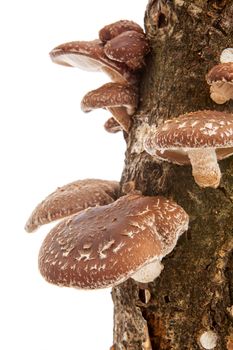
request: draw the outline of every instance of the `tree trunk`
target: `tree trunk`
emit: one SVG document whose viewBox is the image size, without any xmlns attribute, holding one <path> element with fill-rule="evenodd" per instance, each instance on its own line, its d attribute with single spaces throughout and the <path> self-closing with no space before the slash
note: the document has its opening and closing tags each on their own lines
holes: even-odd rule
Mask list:
<svg viewBox="0 0 233 350">
<path fill-rule="evenodd" d="M 166 162 L 158 163 L 150 156 L 141 150 L 138 132 L 142 123 L 157 124 L 186 112 L 204 109 L 221 110 L 233 112 L 233 101 L 220 105 L 213 103 L 209 96 L 209 88 L 205 80 L 205 75 L 210 68 L 219 61 L 220 52 L 227 47 L 233 47 L 233 0 L 151 0 L 147 7 L 145 17 L 145 26 L 152 50 L 141 78 L 141 102 L 137 113 L 134 117 L 134 123 L 127 140 L 125 167 L 122 176 L 122 184 L 133 181 L 137 189 L 148 195 L 160 194 L 173 199 L 184 208 L 191 218 L 188 232 L 182 235 L 174 251 L 163 259 L 164 269 L 159 277 L 145 289 L 130 280 L 114 288 L 112 294 L 114 305 L 114 350 L 121 350 L 204 349 L 200 343 L 200 336 L 207 331 L 213 331 L 217 337 L 216 350 L 233 350 L 233 181 L 233 156 L 220 162 L 222 177 L 220 186 L 216 189 L 198 187 L 193 180 L 190 166 L 177 166 Z"/>
</svg>

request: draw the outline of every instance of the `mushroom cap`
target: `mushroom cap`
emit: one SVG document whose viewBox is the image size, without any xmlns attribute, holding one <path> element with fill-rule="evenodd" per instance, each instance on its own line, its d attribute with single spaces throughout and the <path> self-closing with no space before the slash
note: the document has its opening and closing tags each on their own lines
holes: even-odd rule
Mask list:
<svg viewBox="0 0 233 350">
<path fill-rule="evenodd" d="M 228 62 L 224 63 L 221 63 L 213 67 L 206 76 L 207 83 L 210 85 L 210 96 L 213 101 L 218 104 L 222 104 L 233 98 L 233 62 Z M 221 58 L 224 59 L 226 58 Z"/>
<path fill-rule="evenodd" d="M 97 39 L 92 41 L 74 41 L 65 43 L 60 45 L 56 47 L 50 52 L 50 56 L 53 62 L 59 64 L 71 67 L 77 67 L 84 70 L 89 71 L 103 71 L 109 75 L 113 81 L 127 82 L 136 83 L 138 78 L 136 75 L 129 71 L 128 67 L 123 63 L 118 62 L 110 60 L 104 53 L 104 48 L 103 43 Z"/>
<path fill-rule="evenodd" d="M 174 202 L 162 197 L 146 197 L 139 195 L 129 195 L 120 198 L 115 202 L 105 206 L 90 208 L 64 220 L 51 230 L 43 242 L 39 255 L 39 268 L 41 273 L 48 282 L 62 286 L 91 289 L 110 287 L 124 281 L 141 268 L 155 260 L 160 260 L 173 249 L 179 237 L 188 227 L 188 216 L 184 210 Z"/>
<path fill-rule="evenodd" d="M 206 76 L 207 83 L 211 85 L 214 82 L 219 82 L 221 81 L 233 83 L 233 62 L 228 62 L 226 63 L 221 63 L 217 65 L 216 65 L 210 70 Z"/>
<path fill-rule="evenodd" d="M 119 21 L 112 23 L 103 27 L 99 32 L 99 39 L 104 43 L 112 39 L 122 33 L 126 31 L 130 31 L 131 30 L 136 31 L 140 33 L 144 33 L 143 29 L 136 23 L 132 21 L 126 20 L 119 20 Z"/>
<path fill-rule="evenodd" d="M 105 122 L 104 127 L 107 132 L 111 133 L 115 133 L 119 132 L 123 130 L 121 126 L 114 118 L 115 117 L 112 117 L 110 118 Z"/>
<path fill-rule="evenodd" d="M 100 108 L 121 107 L 125 107 L 129 115 L 132 115 L 135 111 L 138 101 L 138 94 L 137 89 L 133 86 L 129 84 L 117 83 L 107 83 L 97 89 L 91 91 L 86 94 L 83 98 L 81 102 L 81 107 L 84 112 L 88 112 L 94 109 Z"/>
<path fill-rule="evenodd" d="M 120 62 L 124 62 L 130 69 L 135 70 L 142 68 L 144 64 L 144 57 L 150 50 L 148 42 L 144 34 L 133 30 L 124 32 L 112 39 L 107 42 L 104 47 L 104 51 L 106 55 L 109 59 L 114 60 Z"/>
<path fill-rule="evenodd" d="M 144 145 L 145 149 L 148 153 L 157 157 L 160 159 L 170 161 L 179 164 L 190 164 L 190 161 L 186 153 L 186 150 L 194 148 L 215 148 L 217 157 L 220 160 L 225 158 L 233 154 L 233 114 L 224 112 L 206 110 L 189 113 L 182 115 L 177 118 L 165 121 L 163 124 L 153 130 L 145 139 Z"/>
<path fill-rule="evenodd" d="M 102 180 L 98 179 L 85 179 L 73 182 L 57 188 L 54 192 L 47 196 L 34 210 L 30 216 L 25 226 L 25 230 L 28 232 L 32 232 L 40 226 L 76 213 L 86 208 L 111 203 L 118 197 L 119 183 L 115 181 Z"/>
</svg>

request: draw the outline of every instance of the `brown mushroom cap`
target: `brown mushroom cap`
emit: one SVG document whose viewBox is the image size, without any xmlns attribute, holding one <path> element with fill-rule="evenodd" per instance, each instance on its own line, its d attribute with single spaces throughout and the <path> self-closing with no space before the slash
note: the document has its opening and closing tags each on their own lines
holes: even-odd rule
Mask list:
<svg viewBox="0 0 233 350">
<path fill-rule="evenodd" d="M 85 95 L 81 102 L 81 107 L 84 112 L 89 112 L 94 109 L 101 108 L 105 108 L 109 110 L 112 114 L 115 119 L 122 127 L 127 133 L 131 124 L 131 120 L 130 116 L 135 112 L 137 106 L 138 100 L 138 94 L 137 89 L 133 86 L 129 84 L 115 83 L 107 83 L 97 89 L 91 91 Z"/>
<path fill-rule="evenodd" d="M 78 214 L 66 219 L 53 228 L 43 242 L 39 255 L 39 268 L 41 273 L 48 282 L 63 286 L 91 289 L 110 287 L 120 283 L 128 278 L 141 268 L 155 260 L 160 260 L 173 249 L 180 235 L 188 228 L 188 216 L 184 210 L 174 202 L 162 197 L 146 197 L 139 195 L 127 195 L 108 205 L 88 209 Z"/>
<path fill-rule="evenodd" d="M 233 99 L 233 62 L 229 62 L 225 63 L 221 63 L 215 66 L 210 70 L 206 76 L 207 84 L 211 85 L 210 90 L 210 95 L 214 102 L 219 103 L 217 104 L 222 104 L 231 99 Z"/>
<path fill-rule="evenodd" d="M 56 47 L 50 52 L 50 56 L 53 62 L 59 64 L 71 67 L 77 67 L 84 70 L 91 71 L 103 71 L 109 75 L 113 81 L 125 82 L 129 82 L 133 84 L 137 82 L 138 78 L 134 73 L 129 71 L 128 67 L 123 63 L 118 62 L 110 60 L 105 54 L 103 44 L 99 39 L 91 41 L 75 41 L 62 44 Z"/>
<path fill-rule="evenodd" d="M 119 132 L 123 130 L 120 124 L 112 117 L 110 118 L 105 122 L 104 127 L 107 132 L 111 133 L 115 133 Z"/>
<path fill-rule="evenodd" d="M 115 83 L 107 83 L 99 88 L 91 91 L 86 94 L 83 98 L 81 102 L 81 107 L 84 112 L 88 112 L 94 109 L 100 108 L 119 107 L 125 107 L 129 115 L 132 115 L 135 111 L 138 101 L 138 94 L 137 89 L 133 86 L 129 84 Z"/>
<path fill-rule="evenodd" d="M 112 23 L 103 27 L 99 32 L 99 39 L 104 43 L 112 39 L 122 33 L 126 31 L 132 31 L 130 30 L 136 31 L 140 33 L 143 33 L 143 29 L 136 23 L 132 21 L 126 20 L 119 20 L 119 21 Z"/>
<path fill-rule="evenodd" d="M 150 134 L 146 137 L 144 146 L 147 152 L 158 157 L 158 158 L 180 164 L 190 164 L 190 161 L 185 150 L 193 148 L 214 148 L 218 159 L 221 160 L 233 154 L 233 114 L 225 112 L 206 110 L 189 113 L 182 115 L 177 118 L 166 121 L 160 126 L 156 128 L 154 132 Z"/>
<path fill-rule="evenodd" d="M 111 181 L 95 179 L 85 179 L 83 180 L 75 181 L 59 188 L 44 199 L 34 210 L 30 216 L 25 226 L 25 230 L 28 232 L 32 232 L 40 226 L 76 213 L 86 208 L 111 203 L 117 199 L 119 188 L 119 183 L 115 181 Z"/>
<path fill-rule="evenodd" d="M 149 51 L 150 50 L 148 42 L 144 34 L 133 30 L 124 32 L 112 39 L 107 42 L 104 47 L 104 51 L 107 57 L 112 60 L 125 63 L 130 69 L 135 70 L 142 68 L 144 64 L 144 58 Z"/>
<path fill-rule="evenodd" d="M 233 82 L 233 62 L 228 62 L 226 63 L 221 63 L 217 65 L 216 65 L 210 70 L 206 76 L 207 81 L 210 85 L 211 84 L 214 82 L 220 81 Z"/>
</svg>

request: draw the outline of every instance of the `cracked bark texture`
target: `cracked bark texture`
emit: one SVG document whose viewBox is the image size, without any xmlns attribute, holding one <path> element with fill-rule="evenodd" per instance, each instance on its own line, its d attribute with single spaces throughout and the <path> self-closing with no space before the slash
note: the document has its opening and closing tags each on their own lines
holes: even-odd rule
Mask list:
<svg viewBox="0 0 233 350">
<path fill-rule="evenodd" d="M 193 180 L 190 166 L 178 166 L 167 163 L 158 163 L 144 152 L 136 153 L 138 146 L 138 128 L 144 122 L 157 125 L 168 119 L 183 113 L 200 109 L 212 109 L 233 112 L 233 101 L 218 106 L 209 98 L 209 87 L 205 81 L 205 75 L 210 68 L 218 62 L 221 51 L 227 47 L 233 47 L 233 0 L 150 0 L 145 15 L 145 26 L 152 50 L 147 60 L 141 81 L 141 96 L 139 109 L 135 115 L 133 126 L 127 140 L 125 166 L 122 176 L 122 186 L 128 182 L 135 184 L 136 189 L 147 195 L 161 194 L 173 199 L 185 209 L 190 216 L 189 230 L 180 238 L 174 251 L 163 260 L 164 268 L 159 278 L 145 287 L 150 299 L 145 301 L 143 287 L 130 280 L 114 288 L 112 294 L 114 305 L 114 343 L 112 350 L 171 349 L 184 350 L 203 349 L 199 341 L 200 334 L 211 329 L 217 336 L 216 350 L 233 350 L 233 188 L 233 156 L 220 162 L 222 177 L 220 186 L 216 189 L 198 187 Z"/>
</svg>

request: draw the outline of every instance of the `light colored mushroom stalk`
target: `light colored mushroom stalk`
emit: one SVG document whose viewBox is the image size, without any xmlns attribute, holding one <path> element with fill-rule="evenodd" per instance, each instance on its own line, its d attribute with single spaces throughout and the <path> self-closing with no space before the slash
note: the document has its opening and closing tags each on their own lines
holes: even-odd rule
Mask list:
<svg viewBox="0 0 233 350">
<path fill-rule="evenodd" d="M 219 104 L 223 104 L 231 99 L 233 99 L 233 83 L 229 83 L 220 81 L 217 82 L 213 83 L 211 87 L 210 88 L 210 94 L 211 98 L 215 103 Z"/>
<path fill-rule="evenodd" d="M 217 159 L 216 153 L 214 149 L 206 148 L 200 149 L 190 149 L 187 153 L 191 163 L 192 167 L 192 173 L 194 177 L 196 183 L 201 187 L 208 187 L 217 188 L 219 185 L 221 177 L 221 172 L 218 164 Z"/>
<path fill-rule="evenodd" d="M 138 282 L 143 283 L 147 283 L 151 282 L 160 275 L 160 274 L 164 267 L 161 263 L 160 260 L 156 260 L 144 266 L 139 270 L 131 276 L 131 278 Z"/>
</svg>

